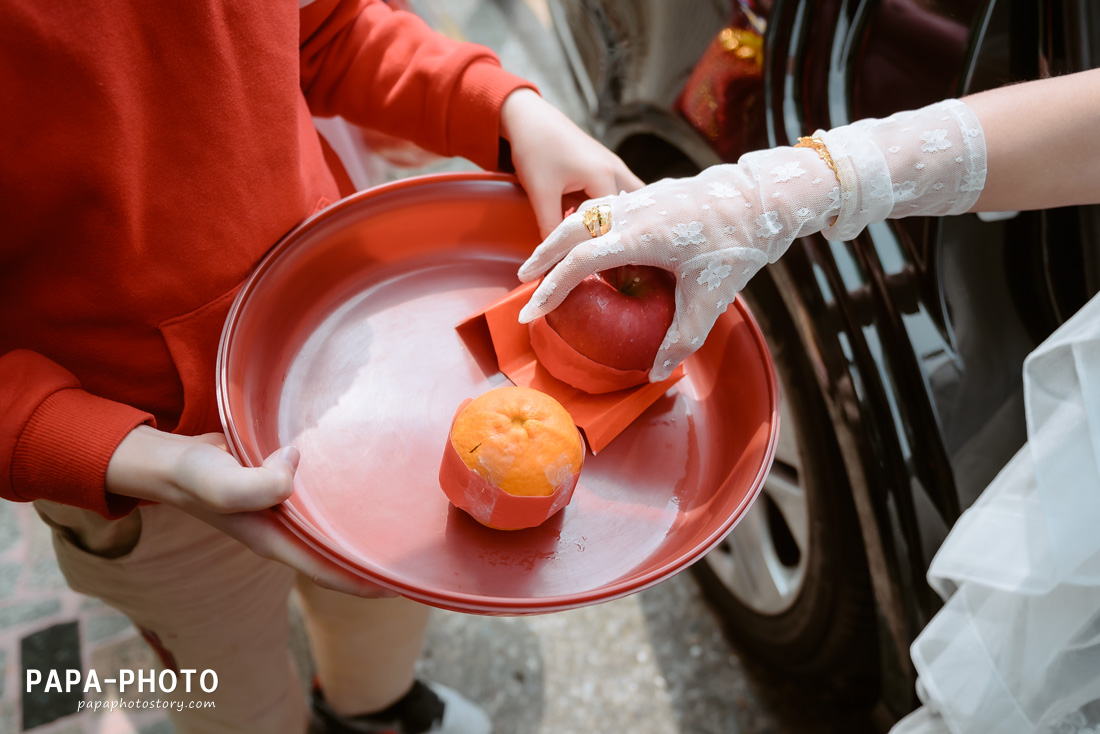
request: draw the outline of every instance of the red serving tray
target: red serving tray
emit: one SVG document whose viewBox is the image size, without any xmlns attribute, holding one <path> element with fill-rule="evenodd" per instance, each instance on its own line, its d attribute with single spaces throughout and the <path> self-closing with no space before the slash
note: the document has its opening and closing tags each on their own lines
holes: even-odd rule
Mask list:
<svg viewBox="0 0 1100 734">
<path fill-rule="evenodd" d="M 598 603 L 639 591 L 679 572 L 720 542 L 757 497 L 770 466 L 778 433 L 778 389 L 773 364 L 757 324 L 739 298 L 717 322 L 703 348 L 685 362 L 685 375 L 600 453 L 588 456 L 570 505 L 538 527 L 514 532 L 489 529 L 453 507 L 438 485 L 438 473 L 451 419 L 460 402 L 508 381 L 496 368 L 494 355 L 472 352 L 453 327 L 517 287 L 516 270 L 540 239 L 529 203 L 513 177 L 495 174 L 443 174 L 403 180 L 356 194 L 309 218 L 273 248 L 242 287 L 224 328 L 218 363 L 218 400 L 230 449 L 244 465 L 256 466 L 281 445 L 295 445 L 302 453 L 293 496 L 274 510 L 276 517 L 321 555 L 398 594 L 441 608 L 484 614 L 542 613 Z"/>
</svg>

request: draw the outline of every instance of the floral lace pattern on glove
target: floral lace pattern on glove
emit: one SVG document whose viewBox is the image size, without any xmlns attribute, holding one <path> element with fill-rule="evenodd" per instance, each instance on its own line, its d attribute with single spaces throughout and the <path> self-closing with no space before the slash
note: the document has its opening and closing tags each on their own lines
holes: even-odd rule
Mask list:
<svg viewBox="0 0 1100 734">
<path fill-rule="evenodd" d="M 664 179 L 634 192 L 591 201 L 565 220 L 520 268 L 519 277 L 526 282 L 546 275 L 519 317 L 527 323 L 555 308 L 581 280 L 593 273 L 627 264 L 661 267 L 677 275 L 676 315 L 650 374 L 650 380 L 664 380 L 679 363 L 699 347 L 717 319 L 756 272 L 766 264 L 776 261 L 795 238 L 821 232 L 831 239 L 852 239 L 867 225 L 890 216 L 957 214 L 971 209 L 985 184 L 986 160 L 984 137 L 975 114 L 962 101 L 950 100 L 917 110 L 816 133 L 837 165 L 835 174 L 814 149 L 781 147 L 746 154 L 735 164 L 716 165 L 689 179 Z M 584 208 L 601 203 L 611 207 L 611 231 L 593 239 L 581 222 Z"/>
<path fill-rule="evenodd" d="M 961 214 L 972 208 L 984 187 L 987 166 L 984 136 L 978 119 L 966 104 L 958 100 L 948 100 L 911 112 L 899 113 L 884 119 L 869 119 L 829 131 L 819 131 L 814 134 L 824 142 L 835 162 L 843 194 L 838 220 L 822 232 L 829 240 L 851 240 L 869 224 L 885 219 L 917 215 L 936 216 Z"/>
<path fill-rule="evenodd" d="M 747 155 L 737 164 L 713 166 L 692 179 L 665 179 L 636 192 L 589 202 L 610 204 L 612 211 L 612 231 L 592 239 L 579 221 L 583 213 L 574 213 L 540 246 L 520 271 L 521 280 L 535 279 L 557 264 L 539 287 L 519 318 L 528 322 L 553 309 L 577 283 L 589 274 L 630 263 L 660 267 L 677 274 L 677 314 L 650 375 L 653 380 L 664 379 L 683 359 L 697 349 L 716 320 L 752 276 L 766 263 L 775 261 L 798 234 L 818 231 L 836 212 L 839 193 L 834 175 L 811 150 L 779 148 Z"/>
</svg>

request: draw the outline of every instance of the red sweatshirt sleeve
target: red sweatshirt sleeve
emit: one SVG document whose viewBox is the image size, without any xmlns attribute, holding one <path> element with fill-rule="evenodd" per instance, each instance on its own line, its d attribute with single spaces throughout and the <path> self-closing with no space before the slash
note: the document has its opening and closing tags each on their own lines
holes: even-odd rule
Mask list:
<svg viewBox="0 0 1100 734">
<path fill-rule="evenodd" d="M 500 147 L 499 117 L 504 98 L 520 87 L 535 89 L 533 85 L 503 70 L 496 55 L 481 45 L 455 42 L 435 32 L 414 14 L 394 10 L 379 0 L 317 0 L 301 10 L 301 53 L 302 87 L 311 111 L 318 116 L 340 115 L 351 122 L 402 138 L 443 156 L 463 156 L 485 169 L 497 170 Z"/>
<path fill-rule="evenodd" d="M 0 496 L 12 501 L 50 500 L 91 510 L 107 518 L 121 517 L 133 510 L 139 500 L 109 494 L 104 490 L 108 463 L 119 443 L 137 425 L 154 423 L 151 414 L 86 393 L 72 374 L 47 358 L 27 350 L 17 350 L 0 356 L 0 482 Z"/>
</svg>

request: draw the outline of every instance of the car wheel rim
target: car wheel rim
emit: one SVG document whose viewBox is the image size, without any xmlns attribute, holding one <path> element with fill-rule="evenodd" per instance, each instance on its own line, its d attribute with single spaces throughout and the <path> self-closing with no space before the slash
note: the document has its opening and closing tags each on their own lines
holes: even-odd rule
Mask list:
<svg viewBox="0 0 1100 734">
<path fill-rule="evenodd" d="M 795 425 L 781 391 L 780 412 L 780 431 L 773 465 L 757 500 L 724 541 L 707 556 L 707 561 L 721 582 L 740 603 L 761 615 L 774 616 L 786 611 L 796 600 L 803 585 L 809 550 L 809 522 Z"/>
</svg>

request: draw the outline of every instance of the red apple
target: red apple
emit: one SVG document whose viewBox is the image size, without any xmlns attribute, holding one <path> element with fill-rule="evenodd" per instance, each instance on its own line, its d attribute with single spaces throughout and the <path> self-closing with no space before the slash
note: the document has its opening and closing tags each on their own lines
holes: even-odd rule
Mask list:
<svg viewBox="0 0 1100 734">
<path fill-rule="evenodd" d="M 546 323 L 573 349 L 595 362 L 621 370 L 650 370 L 675 314 L 675 278 L 672 273 L 657 267 L 626 265 L 589 276 L 575 287 L 560 305 L 546 315 Z"/>
</svg>

